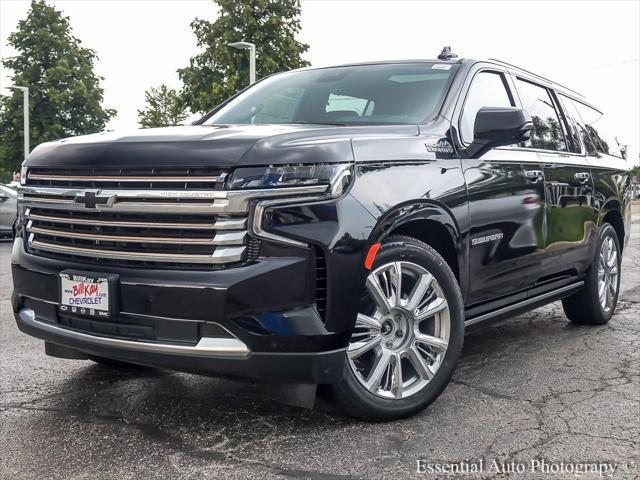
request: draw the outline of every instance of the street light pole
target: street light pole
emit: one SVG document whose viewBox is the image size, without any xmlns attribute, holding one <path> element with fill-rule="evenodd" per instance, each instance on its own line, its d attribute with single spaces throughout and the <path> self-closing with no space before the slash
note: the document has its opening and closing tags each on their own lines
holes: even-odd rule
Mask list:
<svg viewBox="0 0 640 480">
<path fill-rule="evenodd" d="M 251 46 L 249 50 L 250 70 L 250 85 L 254 84 L 256 80 L 256 58 L 255 45 L 251 44 Z"/>
<path fill-rule="evenodd" d="M 29 154 L 30 141 L 29 130 L 29 88 L 21 86 L 12 86 L 8 88 L 22 91 L 23 95 L 23 127 L 24 149 L 24 159 L 26 160 Z"/>
<path fill-rule="evenodd" d="M 255 83 L 256 79 L 256 53 L 255 44 L 248 42 L 242 41 L 228 44 L 229 47 L 241 50 L 249 50 L 249 84 L 251 85 Z"/>
</svg>

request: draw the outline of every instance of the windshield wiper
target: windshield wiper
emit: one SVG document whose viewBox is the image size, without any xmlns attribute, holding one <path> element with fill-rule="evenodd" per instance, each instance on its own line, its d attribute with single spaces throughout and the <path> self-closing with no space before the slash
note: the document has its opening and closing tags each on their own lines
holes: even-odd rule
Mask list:
<svg viewBox="0 0 640 480">
<path fill-rule="evenodd" d="M 322 122 L 318 122 L 312 121 L 314 122 L 304 121 L 298 121 L 296 122 L 288 122 L 288 123 L 296 125 L 296 124 L 313 125 L 317 125 L 338 126 L 347 126 L 347 124 L 345 123 L 338 123 Z"/>
</svg>

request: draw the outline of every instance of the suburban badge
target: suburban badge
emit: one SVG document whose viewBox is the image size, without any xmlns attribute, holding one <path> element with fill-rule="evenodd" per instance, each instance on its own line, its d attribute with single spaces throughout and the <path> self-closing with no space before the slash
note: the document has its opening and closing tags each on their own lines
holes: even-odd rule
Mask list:
<svg viewBox="0 0 640 480">
<path fill-rule="evenodd" d="M 472 246 L 474 246 L 480 244 L 491 242 L 499 240 L 503 238 L 503 233 L 495 233 L 497 234 L 488 235 L 486 236 L 473 238 L 471 242 Z"/>
</svg>

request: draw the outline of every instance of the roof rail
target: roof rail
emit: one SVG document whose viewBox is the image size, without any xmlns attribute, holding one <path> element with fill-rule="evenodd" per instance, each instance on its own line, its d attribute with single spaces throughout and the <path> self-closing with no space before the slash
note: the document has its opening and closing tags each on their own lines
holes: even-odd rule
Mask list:
<svg viewBox="0 0 640 480">
<path fill-rule="evenodd" d="M 543 80 L 558 86 L 575 94 L 582 98 L 586 98 L 583 94 L 563 85 L 553 81 L 547 78 L 535 73 L 507 62 L 497 59 L 493 58 L 489 58 L 489 60 L 498 63 L 517 69 L 521 71 L 539 78 Z"/>
</svg>

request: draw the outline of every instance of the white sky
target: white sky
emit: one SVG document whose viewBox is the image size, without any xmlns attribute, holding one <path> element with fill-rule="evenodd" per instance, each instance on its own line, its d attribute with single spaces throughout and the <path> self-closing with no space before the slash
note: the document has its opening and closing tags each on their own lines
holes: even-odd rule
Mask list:
<svg viewBox="0 0 640 480">
<path fill-rule="evenodd" d="M 314 66 L 369 60 L 435 57 L 444 45 L 450 45 L 460 56 L 476 58 L 498 58 L 531 70 L 578 91 L 606 112 L 616 124 L 619 138 L 630 145 L 629 158 L 637 163 L 640 140 L 640 4 L 639 0 L 617 1 L 400 1 L 344 1 L 302 0 L 302 29 L 299 39 L 311 45 L 306 57 Z M 137 110 L 144 106 L 144 92 L 148 87 L 165 83 L 178 89 L 180 85 L 176 69 L 187 65 L 189 57 L 198 52 L 195 37 L 188 24 L 196 17 L 215 19 L 216 7 L 211 0 L 48 0 L 70 18 L 74 34 L 98 54 L 97 73 L 104 77 L 105 105 L 118 109 L 118 115 L 109 125 L 110 129 L 135 128 L 137 124 Z M 7 45 L 7 37 L 26 14 L 31 3 L 27 0 L 0 0 L 0 57 L 15 54 Z M 0 87 L 9 86 L 7 70 L 1 70 Z"/>
</svg>

